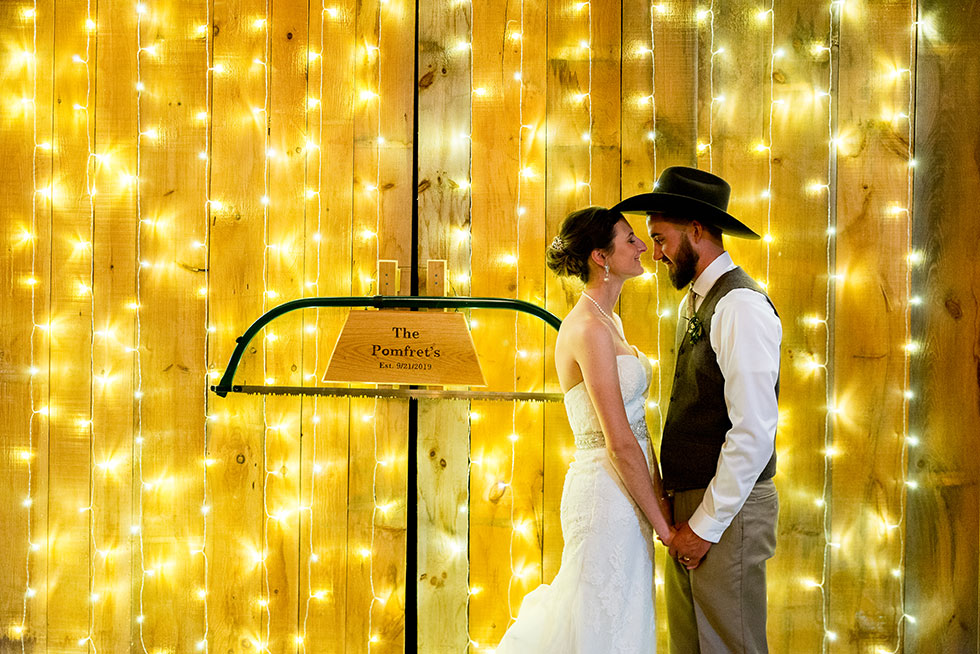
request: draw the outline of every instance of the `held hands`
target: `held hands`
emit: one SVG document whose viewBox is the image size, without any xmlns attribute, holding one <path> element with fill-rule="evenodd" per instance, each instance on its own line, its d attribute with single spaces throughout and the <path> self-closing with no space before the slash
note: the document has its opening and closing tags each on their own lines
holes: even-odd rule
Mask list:
<svg viewBox="0 0 980 654">
<path fill-rule="evenodd" d="M 669 555 L 690 570 L 696 569 L 710 548 L 711 542 L 704 540 L 691 530 L 687 522 L 683 522 L 676 526 L 676 532 L 672 530 L 672 537 L 669 543 L 664 542 L 669 548 Z"/>
</svg>

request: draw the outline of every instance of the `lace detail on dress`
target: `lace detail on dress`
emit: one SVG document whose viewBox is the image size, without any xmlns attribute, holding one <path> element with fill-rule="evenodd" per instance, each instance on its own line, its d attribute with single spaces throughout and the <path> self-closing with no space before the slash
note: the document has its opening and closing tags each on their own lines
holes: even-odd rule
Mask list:
<svg viewBox="0 0 980 654">
<path fill-rule="evenodd" d="M 495 651 L 499 654 L 650 654 L 656 651 L 652 530 L 622 483 L 605 450 L 601 427 L 583 383 L 565 393 L 566 410 L 578 447 L 565 479 L 561 503 L 561 521 L 564 544 L 561 566 L 552 583 L 540 586 L 525 597 L 518 616 Z M 648 457 L 649 443 L 645 417 L 645 395 L 650 376 L 649 363 L 637 357 L 622 354 L 617 360 L 624 405 L 633 432 Z"/>
</svg>

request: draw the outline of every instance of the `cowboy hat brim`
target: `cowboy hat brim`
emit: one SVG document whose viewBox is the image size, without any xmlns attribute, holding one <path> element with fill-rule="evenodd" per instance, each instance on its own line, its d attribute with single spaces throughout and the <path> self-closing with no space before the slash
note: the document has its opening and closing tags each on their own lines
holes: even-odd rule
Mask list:
<svg viewBox="0 0 980 654">
<path fill-rule="evenodd" d="M 652 192 L 633 196 L 623 200 L 610 209 L 622 213 L 645 214 L 653 212 L 670 214 L 674 218 L 697 221 L 715 226 L 725 234 L 748 239 L 761 239 L 760 235 L 726 212 L 713 205 L 689 196 L 659 192 Z"/>
</svg>

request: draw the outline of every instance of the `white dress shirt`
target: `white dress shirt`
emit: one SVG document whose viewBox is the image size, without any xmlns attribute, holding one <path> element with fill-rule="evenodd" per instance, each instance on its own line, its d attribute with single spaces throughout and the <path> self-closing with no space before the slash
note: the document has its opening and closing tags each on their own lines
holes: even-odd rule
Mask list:
<svg viewBox="0 0 980 654">
<path fill-rule="evenodd" d="M 726 435 L 714 476 L 707 488 L 702 502 L 689 521 L 689 526 L 701 538 L 716 544 L 744 503 L 758 478 L 772 456 L 778 418 L 775 386 L 778 376 L 782 330 L 779 320 L 766 298 L 752 289 L 740 288 L 729 292 L 717 303 L 711 322 L 709 340 L 724 378 L 724 396 L 732 426 Z M 695 309 L 699 308 L 704 297 L 722 275 L 736 267 L 728 253 L 723 251 L 691 285 L 695 294 Z M 689 301 L 686 295 L 681 304 L 682 313 Z"/>
</svg>

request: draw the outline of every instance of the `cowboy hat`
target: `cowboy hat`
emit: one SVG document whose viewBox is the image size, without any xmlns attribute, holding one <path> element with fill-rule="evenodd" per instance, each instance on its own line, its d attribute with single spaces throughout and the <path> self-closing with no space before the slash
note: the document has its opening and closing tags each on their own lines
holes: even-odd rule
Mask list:
<svg viewBox="0 0 980 654">
<path fill-rule="evenodd" d="M 760 239 L 759 235 L 727 212 L 731 188 L 727 182 L 714 174 L 691 167 L 673 166 L 663 170 L 654 187 L 655 191 L 626 198 L 610 209 L 623 213 L 663 213 L 672 218 L 692 220 L 715 226 L 725 234 L 750 239 Z"/>
</svg>

